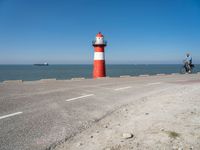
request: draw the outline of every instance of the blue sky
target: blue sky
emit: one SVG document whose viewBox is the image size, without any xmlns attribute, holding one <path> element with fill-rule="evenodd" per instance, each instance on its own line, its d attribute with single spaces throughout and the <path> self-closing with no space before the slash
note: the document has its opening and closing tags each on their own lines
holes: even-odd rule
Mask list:
<svg viewBox="0 0 200 150">
<path fill-rule="evenodd" d="M 97 32 L 101 31 L 105 36 L 108 42 L 106 49 L 106 62 L 112 64 L 136 64 L 140 63 L 144 64 L 155 63 L 180 63 L 184 57 L 185 53 L 189 51 L 192 54 L 194 63 L 200 63 L 200 0 L 0 0 L 0 64 L 24 64 L 41 63 L 46 61 L 52 64 L 93 64 L 93 49 L 91 42 L 94 38 Z"/>
</svg>

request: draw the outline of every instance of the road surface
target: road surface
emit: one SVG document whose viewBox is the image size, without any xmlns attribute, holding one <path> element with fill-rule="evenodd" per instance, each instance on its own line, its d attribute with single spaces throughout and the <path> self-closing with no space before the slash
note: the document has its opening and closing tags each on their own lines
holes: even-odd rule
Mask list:
<svg viewBox="0 0 200 150">
<path fill-rule="evenodd" d="M 47 80 L 18 82 L 6 82 L 0 84 L 0 150 L 14 150 L 35 149 L 33 150 L 51 149 L 87 128 L 91 126 L 97 122 L 122 106 L 134 102 L 135 99 L 153 94 L 158 93 L 162 90 L 172 88 L 178 84 L 186 84 L 200 82 L 200 74 L 187 74 L 185 75 L 174 74 L 170 75 L 143 76 L 131 77 L 126 76 L 118 78 L 105 78 L 93 80 L 93 79 L 58 80 Z"/>
</svg>

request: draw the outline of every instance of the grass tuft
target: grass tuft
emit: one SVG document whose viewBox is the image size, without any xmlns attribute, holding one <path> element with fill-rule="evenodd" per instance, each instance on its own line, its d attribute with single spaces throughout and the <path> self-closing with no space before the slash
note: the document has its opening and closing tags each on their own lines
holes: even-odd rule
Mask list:
<svg viewBox="0 0 200 150">
<path fill-rule="evenodd" d="M 175 138 L 180 137 L 180 134 L 174 131 L 166 131 L 170 138 L 172 138 L 177 139 Z"/>
</svg>

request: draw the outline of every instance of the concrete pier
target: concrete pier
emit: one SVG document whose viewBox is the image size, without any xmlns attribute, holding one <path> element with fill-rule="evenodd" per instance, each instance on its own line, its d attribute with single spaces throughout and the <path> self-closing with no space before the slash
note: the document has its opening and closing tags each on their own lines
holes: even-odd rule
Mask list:
<svg viewBox="0 0 200 150">
<path fill-rule="evenodd" d="M 53 148 L 69 139 L 71 137 L 90 127 L 103 118 L 107 116 L 121 107 L 130 103 L 134 103 L 135 100 L 142 97 L 151 95 L 153 93 L 160 93 L 160 91 L 168 89 L 173 89 L 174 87 L 199 84 L 200 82 L 200 74 L 187 74 L 183 75 L 177 74 L 170 75 L 140 76 L 136 77 L 104 78 L 100 80 L 96 79 L 66 80 L 56 80 L 13 82 L 5 82 L 0 85 L 0 149 L 5 150 L 16 149 L 14 150 L 31 149 L 36 149 L 34 150 Z"/>
</svg>

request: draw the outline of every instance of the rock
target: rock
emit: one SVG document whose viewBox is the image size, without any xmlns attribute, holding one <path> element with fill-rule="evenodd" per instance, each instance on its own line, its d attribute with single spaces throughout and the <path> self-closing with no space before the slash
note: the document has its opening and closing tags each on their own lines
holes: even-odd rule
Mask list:
<svg viewBox="0 0 200 150">
<path fill-rule="evenodd" d="M 124 139 L 128 139 L 133 137 L 133 134 L 131 133 L 123 133 L 122 136 Z"/>
<path fill-rule="evenodd" d="M 165 131 L 165 129 L 163 128 L 161 128 L 160 131 Z"/>
<path fill-rule="evenodd" d="M 127 112 L 128 110 L 129 109 L 125 108 L 122 110 Z"/>
<path fill-rule="evenodd" d="M 145 113 L 145 115 L 149 115 L 149 113 Z"/>
<path fill-rule="evenodd" d="M 90 138 L 93 138 L 93 136 L 90 136 Z"/>
<path fill-rule="evenodd" d="M 77 145 L 78 147 L 83 145 L 83 143 L 77 143 Z"/>
<path fill-rule="evenodd" d="M 108 126 L 106 125 L 102 126 L 105 128 L 108 128 Z"/>
<path fill-rule="evenodd" d="M 192 146 L 191 145 L 189 149 L 192 150 L 195 148 Z"/>
</svg>

